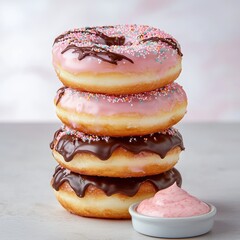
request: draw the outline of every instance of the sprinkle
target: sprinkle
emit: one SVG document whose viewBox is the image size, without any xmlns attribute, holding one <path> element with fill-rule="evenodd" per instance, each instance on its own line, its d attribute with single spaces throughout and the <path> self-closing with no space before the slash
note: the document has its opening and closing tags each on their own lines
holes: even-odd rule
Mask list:
<svg viewBox="0 0 240 240">
<path fill-rule="evenodd" d="M 154 100 L 165 97 L 171 97 L 171 95 L 175 92 L 179 93 L 177 94 L 182 94 L 181 87 L 177 83 L 173 83 L 152 91 L 135 94 L 117 95 L 110 95 L 102 94 L 87 92 L 83 92 L 76 90 L 68 88 L 64 91 L 67 93 L 71 96 L 76 96 L 79 98 L 83 98 L 87 100 L 88 101 L 94 101 L 99 102 L 97 101 L 102 100 L 110 104 L 123 103 L 127 103 L 132 107 L 134 107 L 134 103 L 139 103 L 143 104 L 144 102 L 148 102 Z"/>
<path fill-rule="evenodd" d="M 69 135 L 73 137 L 74 141 L 78 141 L 80 140 L 83 142 L 89 143 L 93 142 L 97 142 L 101 141 L 108 142 L 114 137 L 106 136 L 100 136 L 87 134 L 70 128 L 66 126 L 62 126 L 61 129 L 62 130 L 57 137 L 57 141 L 65 135 Z M 128 137 L 123 137 L 126 139 L 128 138 L 129 143 L 134 142 L 142 141 L 142 140 L 146 143 L 148 140 L 150 136 L 151 138 L 154 134 L 154 141 L 157 141 L 157 136 L 162 134 L 167 135 L 173 136 L 177 134 L 178 132 L 178 130 L 172 127 L 168 129 L 161 132 L 154 133 L 147 135 L 135 137 L 132 136 Z"/>
<path fill-rule="evenodd" d="M 133 56 L 139 58 L 146 58 L 150 54 L 156 55 L 156 62 L 162 64 L 162 62 L 167 60 L 167 56 L 175 56 L 179 52 L 172 46 L 164 41 L 150 41 L 140 42 L 142 40 L 155 37 L 156 38 L 160 38 L 171 39 L 171 42 L 174 42 L 176 46 L 179 46 L 177 42 L 172 37 L 172 36 L 164 32 L 159 29 L 151 27 L 144 25 L 118 25 L 114 26 L 110 26 L 78 28 L 68 31 L 56 38 L 54 45 L 62 45 L 66 47 L 68 45 L 73 44 L 79 47 L 93 47 L 95 51 L 100 51 L 99 48 L 102 48 L 108 51 L 119 54 Z M 99 32 L 111 37 L 120 38 L 124 36 L 129 44 L 121 45 L 108 45 L 101 38 L 97 32 Z M 94 46 L 98 47 L 95 50 Z M 101 63 L 101 60 L 97 62 Z"/>
</svg>

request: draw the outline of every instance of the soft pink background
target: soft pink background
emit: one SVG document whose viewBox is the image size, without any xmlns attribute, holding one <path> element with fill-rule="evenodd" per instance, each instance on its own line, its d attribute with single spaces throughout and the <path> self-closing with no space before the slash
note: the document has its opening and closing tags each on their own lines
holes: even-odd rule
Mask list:
<svg viewBox="0 0 240 240">
<path fill-rule="evenodd" d="M 240 121 L 240 21 L 240 1 L 236 0 L 161 0 L 139 0 L 117 1 L 109 0 L 101 1 L 93 0 L 89 1 L 57 0 L 53 1 L 1 0 L 0 5 L 0 105 L 0 121 L 57 121 L 54 108 L 53 101 L 56 91 L 61 85 L 54 72 L 51 62 L 51 46 L 54 39 L 57 35 L 68 29 L 81 26 L 102 25 L 108 25 L 128 23 L 146 24 L 158 27 L 170 33 L 178 39 L 181 44 L 183 53 L 183 71 L 177 82 L 182 84 L 187 93 L 189 100 L 188 112 L 183 121 Z"/>
</svg>

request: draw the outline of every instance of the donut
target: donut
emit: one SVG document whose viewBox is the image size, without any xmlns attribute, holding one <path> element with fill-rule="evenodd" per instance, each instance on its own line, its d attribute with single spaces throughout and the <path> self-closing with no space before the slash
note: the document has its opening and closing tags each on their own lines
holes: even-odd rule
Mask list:
<svg viewBox="0 0 240 240">
<path fill-rule="evenodd" d="M 119 178 L 101 177 L 81 175 L 70 171 L 60 166 L 57 166 L 51 182 L 56 197 L 62 206 L 71 213 L 87 217 L 122 219 L 131 217 L 128 212 L 128 209 L 131 204 L 153 196 L 159 190 L 169 187 L 175 182 L 181 187 L 181 175 L 175 168 L 161 174 L 148 177 L 128 178 Z"/>
<path fill-rule="evenodd" d="M 139 177 L 159 174 L 172 168 L 178 161 L 180 153 L 184 149 L 182 137 L 180 133 L 176 129 L 172 128 L 165 131 L 143 136 L 131 137 L 101 137 L 94 135 L 88 135 L 64 126 L 54 134 L 54 138 L 51 144 L 53 155 L 57 162 L 62 166 L 74 172 L 86 175 L 113 177 L 119 177 L 123 178 L 130 177 Z"/>
<path fill-rule="evenodd" d="M 186 111 L 187 102 L 187 98 L 185 93 L 181 86 L 176 83 L 172 83 L 162 88 L 148 92 L 126 95 L 109 95 L 78 91 L 70 88 L 64 87 L 59 90 L 55 99 L 56 111 L 57 115 L 62 122 L 69 127 L 89 134 L 93 134 L 102 136 L 106 135 L 111 136 L 125 136 L 144 135 L 164 130 L 175 124 L 182 119 Z"/>
<path fill-rule="evenodd" d="M 117 25 L 115 26 L 106 26 L 79 28 L 68 31 L 62 34 L 55 39 L 52 52 L 53 65 L 59 78 L 65 86 L 83 91 L 87 91 L 96 93 L 115 94 L 126 94 L 139 93 L 145 91 L 150 91 L 164 86 L 174 81 L 179 75 L 181 71 L 181 63 L 182 55 L 180 47 L 177 41 L 170 35 L 156 28 L 143 25 Z"/>
</svg>

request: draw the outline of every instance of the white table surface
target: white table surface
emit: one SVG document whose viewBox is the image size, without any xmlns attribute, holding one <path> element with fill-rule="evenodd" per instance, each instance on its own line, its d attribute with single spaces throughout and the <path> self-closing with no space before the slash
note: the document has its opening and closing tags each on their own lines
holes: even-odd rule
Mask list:
<svg viewBox="0 0 240 240">
<path fill-rule="evenodd" d="M 108 220 L 84 218 L 73 215 L 64 210 L 54 197 L 50 184 L 50 180 L 56 164 L 48 147 L 54 133 L 61 124 L 0 124 L 0 162 L 1 166 L 0 179 L 0 240 L 16 239 L 27 240 L 33 240 L 94 239 L 117 240 L 130 239 L 153 239 L 150 237 L 142 235 L 134 231 L 129 220 Z M 240 189 L 239 185 L 240 173 L 240 157 L 239 153 L 240 145 L 240 124 L 194 123 L 178 125 L 178 128 L 183 135 L 186 149 L 182 154 L 176 168 L 181 172 L 183 180 L 183 188 L 202 199 L 215 205 L 218 211 L 215 220 L 215 224 L 211 232 L 196 239 L 236 240 L 240 239 Z"/>
</svg>

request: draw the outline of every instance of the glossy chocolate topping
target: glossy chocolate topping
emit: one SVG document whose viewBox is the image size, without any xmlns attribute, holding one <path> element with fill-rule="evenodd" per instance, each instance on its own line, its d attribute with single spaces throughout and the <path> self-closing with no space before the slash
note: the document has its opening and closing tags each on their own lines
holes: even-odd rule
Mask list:
<svg viewBox="0 0 240 240">
<path fill-rule="evenodd" d="M 133 63 L 133 61 L 124 55 L 108 51 L 107 49 L 94 45 L 86 47 L 81 47 L 77 46 L 74 44 L 70 44 L 61 52 L 62 54 L 69 50 L 73 50 L 73 53 L 77 53 L 78 55 L 78 60 L 81 60 L 88 56 L 91 56 L 99 59 L 103 61 L 111 63 L 117 65 L 117 62 L 122 60 L 124 59 L 132 63 Z M 85 34 L 94 35 L 100 38 L 100 40 L 92 43 L 95 44 L 99 44 L 103 43 L 108 46 L 110 46 L 114 45 L 119 46 L 124 45 L 125 41 L 125 37 L 123 36 L 115 36 L 111 37 L 99 31 L 94 27 L 89 27 L 84 30 L 75 30 L 75 33 L 76 32 Z M 66 33 L 61 35 L 55 39 L 54 44 L 61 41 L 61 40 L 69 34 L 74 32 L 74 31 L 69 31 Z M 75 40 L 74 38 L 70 40 L 70 43 L 75 41 L 76 39 Z M 104 28 L 110 28 L 113 26 L 106 26 Z"/>
<path fill-rule="evenodd" d="M 151 38 L 144 39 L 139 42 L 143 42 L 143 43 L 148 41 L 157 42 L 161 41 L 166 43 L 172 47 L 172 48 L 177 50 L 177 51 L 180 56 L 184 56 L 183 55 L 177 43 L 171 38 L 165 38 L 153 37 L 149 37 Z"/>
<path fill-rule="evenodd" d="M 97 46 L 83 47 L 79 47 L 73 44 L 70 44 L 61 52 L 62 54 L 71 49 L 74 50 L 73 53 L 77 53 L 78 55 L 78 60 L 81 60 L 88 56 L 94 57 L 106 62 L 108 62 L 117 65 L 117 62 L 122 60 L 124 59 L 132 63 L 134 63 L 131 59 L 121 54 L 116 53 L 108 51 L 107 49 Z"/>
<path fill-rule="evenodd" d="M 63 156 L 66 162 L 70 162 L 77 153 L 92 153 L 101 160 L 105 160 L 109 159 L 113 152 L 118 148 L 122 148 L 135 154 L 145 151 L 150 152 L 157 154 L 162 158 L 164 158 L 168 152 L 175 147 L 179 147 L 184 150 L 183 142 L 181 134 L 175 129 L 171 128 L 165 131 L 143 136 L 125 137 L 103 137 L 92 135 L 88 135 L 84 133 L 73 130 L 66 127 L 64 127 L 55 133 L 53 141 L 51 144 L 52 149 L 54 148 L 57 152 Z"/>
<path fill-rule="evenodd" d="M 123 40 L 118 41 L 119 37 L 110 37 L 102 33 L 95 28 L 97 27 L 86 27 L 85 30 L 79 30 L 77 29 L 68 31 L 65 33 L 60 35 L 56 38 L 55 39 L 53 44 L 60 42 L 67 36 L 70 34 L 79 33 L 85 33 L 91 35 L 95 35 L 100 37 L 104 40 L 105 40 L 106 45 L 110 46 L 111 45 L 123 45 L 125 40 L 125 37 L 123 37 L 124 38 L 124 42 Z M 103 29 L 112 28 L 114 28 L 114 26 L 102 26 Z M 72 37 L 68 39 L 70 40 L 70 43 L 78 39 L 73 39 Z M 121 38 L 122 39 L 122 36 Z"/>
<path fill-rule="evenodd" d="M 57 91 L 56 104 L 57 105 L 61 99 L 62 95 L 63 96 L 65 92 L 65 89 L 68 87 L 62 87 Z"/>
<path fill-rule="evenodd" d="M 125 37 L 124 36 L 116 37 L 113 36 L 113 37 L 108 36 L 105 34 L 99 31 L 94 28 L 90 28 L 93 29 L 94 29 L 94 33 L 92 33 L 104 40 L 105 44 L 109 46 L 115 45 L 120 46 L 124 45 L 125 41 Z"/>
<path fill-rule="evenodd" d="M 180 173 L 174 168 L 161 174 L 144 177 L 128 178 L 122 178 L 102 177 L 81 175 L 70 171 L 58 165 L 55 170 L 52 181 L 52 186 L 57 192 L 60 187 L 64 182 L 68 182 L 71 187 L 74 191 L 79 197 L 84 197 L 85 193 L 89 185 L 95 186 L 95 187 L 104 191 L 107 196 L 110 196 L 116 193 L 121 193 L 130 197 L 135 195 L 138 191 L 141 185 L 146 182 L 150 182 L 154 187 L 158 191 L 166 188 L 171 186 L 175 181 L 180 188 L 182 181 Z"/>
</svg>

